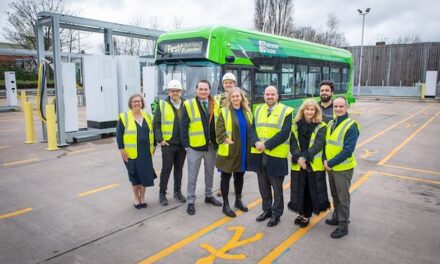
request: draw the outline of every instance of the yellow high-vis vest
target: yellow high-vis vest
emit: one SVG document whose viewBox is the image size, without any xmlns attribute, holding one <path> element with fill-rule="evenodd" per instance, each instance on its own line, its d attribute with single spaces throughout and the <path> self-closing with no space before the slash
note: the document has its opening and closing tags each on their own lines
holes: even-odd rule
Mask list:
<svg viewBox="0 0 440 264">
<path fill-rule="evenodd" d="M 325 149 L 326 159 L 330 160 L 337 156 L 343 149 L 345 136 L 349 128 L 354 124 L 359 128 L 359 126 L 357 122 L 349 118 L 343 121 L 332 131 L 331 130 L 334 120 L 329 121 L 328 126 L 326 137 L 326 144 Z M 332 167 L 332 170 L 337 171 L 342 171 L 351 169 L 356 167 L 357 163 L 353 152 L 352 156 L 347 159 L 341 163 Z"/>
<path fill-rule="evenodd" d="M 206 145 L 206 140 L 204 132 L 204 129 L 202 121 L 200 112 L 197 103 L 197 98 L 185 101 L 184 104 L 187 113 L 190 120 L 188 133 L 189 135 L 189 143 L 190 147 L 200 147 Z M 216 122 L 218 117 L 219 111 L 218 103 L 214 103 L 214 121 Z"/>
<path fill-rule="evenodd" d="M 286 116 L 292 113 L 294 109 L 288 106 L 278 103 L 272 110 L 271 114 L 268 118 L 267 113 L 267 104 L 264 104 L 258 107 L 255 112 L 255 124 L 256 132 L 257 136 L 261 142 L 265 142 L 270 139 L 274 136 L 281 131 Z M 287 158 L 289 150 L 289 138 L 283 143 L 271 150 L 265 149 L 264 153 L 270 156 L 281 158 Z M 253 146 L 251 149 L 251 153 L 263 153 Z"/>
<path fill-rule="evenodd" d="M 131 110 L 130 111 L 122 113 L 121 112 L 119 116 L 125 128 L 123 138 L 124 148 L 128 154 L 128 158 L 132 159 L 136 159 L 138 155 L 137 146 L 137 131 L 136 122 L 133 114 Z M 149 145 L 151 155 L 153 155 L 154 149 L 154 134 L 152 124 L 152 118 L 151 114 L 146 113 L 143 111 L 141 111 L 144 118 L 148 126 L 149 130 L 149 139 L 150 147 Z"/>
<path fill-rule="evenodd" d="M 232 119 L 231 110 L 229 109 L 221 108 L 221 110 L 220 114 L 222 115 L 224 122 L 226 130 L 226 134 L 233 142 L 235 138 L 232 138 Z M 219 144 L 218 153 L 219 156 L 229 157 L 229 149 L 230 145 L 224 142 L 221 144 Z M 252 114 L 244 109 L 243 110 L 244 114 L 245 112 L 245 117 L 249 123 L 252 123 Z"/>
<path fill-rule="evenodd" d="M 324 171 L 324 167 L 322 158 L 323 152 L 322 148 L 314 157 L 312 162 L 310 164 L 312 168 L 313 171 Z M 314 130 L 311 135 L 309 146 L 310 149 L 314 144 L 315 139 L 318 132 L 321 128 L 326 126 L 326 122 L 321 122 Z M 295 122 L 292 126 L 292 131 L 297 141 L 298 147 L 300 149 L 299 139 L 298 132 L 298 128 L 296 123 Z M 300 167 L 297 162 L 296 164 L 292 163 L 291 166 L 291 170 L 296 171 L 300 171 Z"/>
<path fill-rule="evenodd" d="M 173 108 L 174 107 L 164 100 L 160 100 L 159 103 L 159 108 L 161 115 L 161 130 L 163 137 L 164 140 L 169 141 L 171 138 L 173 133 L 175 116 Z"/>
</svg>

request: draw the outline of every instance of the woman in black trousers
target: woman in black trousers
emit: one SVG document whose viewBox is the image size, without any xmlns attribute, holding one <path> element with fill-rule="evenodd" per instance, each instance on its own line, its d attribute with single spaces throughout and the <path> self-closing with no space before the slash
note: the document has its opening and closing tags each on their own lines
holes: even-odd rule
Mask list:
<svg viewBox="0 0 440 264">
<path fill-rule="evenodd" d="M 230 177 L 231 178 L 233 174 L 234 184 L 236 194 L 235 207 L 243 212 L 247 212 L 248 208 L 242 202 L 241 197 L 243 186 L 244 174 L 246 170 L 247 164 L 248 153 L 250 153 L 250 146 L 248 136 L 252 120 L 252 117 L 247 98 L 239 88 L 232 88 L 228 93 L 216 124 L 216 137 L 219 144 L 218 154 L 216 162 L 216 166 L 221 172 L 221 189 L 223 200 L 223 213 L 230 217 L 236 217 L 235 213 L 230 207 L 228 198 Z"/>
</svg>

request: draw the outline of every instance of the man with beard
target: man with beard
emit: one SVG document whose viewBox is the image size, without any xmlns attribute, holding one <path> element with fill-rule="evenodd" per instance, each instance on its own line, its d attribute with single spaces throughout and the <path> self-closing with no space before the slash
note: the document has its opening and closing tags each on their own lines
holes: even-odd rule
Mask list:
<svg viewBox="0 0 440 264">
<path fill-rule="evenodd" d="M 320 96 L 321 100 L 319 104 L 321 108 L 323 117 L 323 121 L 327 123 L 334 118 L 333 109 L 333 102 L 332 98 L 334 90 L 334 85 L 332 81 L 327 80 L 323 80 L 320 84 Z"/>
</svg>

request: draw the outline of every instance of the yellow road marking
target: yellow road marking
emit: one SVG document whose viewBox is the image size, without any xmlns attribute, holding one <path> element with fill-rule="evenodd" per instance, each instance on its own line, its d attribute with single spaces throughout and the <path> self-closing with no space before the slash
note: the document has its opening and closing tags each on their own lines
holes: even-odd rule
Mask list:
<svg viewBox="0 0 440 264">
<path fill-rule="evenodd" d="M 4 146 L 0 146 L 0 149 L 7 148 L 10 146 L 8 145 Z"/>
<path fill-rule="evenodd" d="M 386 164 L 385 164 L 382 166 L 388 167 L 400 169 L 406 170 L 419 172 L 432 174 L 439 175 L 440 175 L 440 172 L 425 170 L 413 168 L 406 167 L 394 165 Z"/>
<path fill-rule="evenodd" d="M 385 176 L 399 178 L 413 181 L 429 183 L 438 184 L 440 185 L 440 181 L 425 180 L 425 179 L 416 178 L 405 176 L 399 175 L 383 172 L 375 171 L 375 173 Z"/>
<path fill-rule="evenodd" d="M 437 117 L 440 113 L 440 111 L 439 111 L 419 128 L 415 131 L 409 136 L 400 144 L 395 148 L 384 158 L 377 164 L 379 165 L 383 165 L 390 159 L 401 149 L 410 141 L 422 130 Z"/>
<path fill-rule="evenodd" d="M 98 192 L 111 189 L 115 188 L 119 186 L 119 184 L 112 184 L 110 185 L 95 189 L 78 194 L 79 197 L 82 197 L 90 195 Z"/>
<path fill-rule="evenodd" d="M 244 254 L 230 254 L 229 251 L 236 248 L 255 242 L 263 238 L 263 233 L 260 232 L 251 237 L 241 240 L 240 239 L 244 231 L 244 227 L 240 226 L 235 226 L 233 227 L 229 227 L 228 230 L 233 231 L 235 230 L 235 232 L 231 238 L 221 249 L 217 250 L 212 246 L 206 243 L 201 244 L 200 246 L 208 251 L 211 255 L 199 259 L 195 264 L 209 264 L 213 263 L 218 258 L 229 260 L 244 260 L 247 256 Z"/>
<path fill-rule="evenodd" d="M 365 149 L 364 152 L 365 153 L 360 156 L 363 158 L 367 158 L 373 156 L 379 152 L 376 150 L 371 151 L 367 149 Z"/>
<path fill-rule="evenodd" d="M 81 153 L 93 150 L 96 148 L 92 147 L 90 148 L 86 148 L 77 150 L 73 150 L 69 152 L 67 152 L 68 155 Z"/>
<path fill-rule="evenodd" d="M 2 121 L 12 121 L 19 120 L 23 120 L 23 118 L 14 118 L 10 119 L 0 119 L 0 123 Z"/>
<path fill-rule="evenodd" d="M 10 166 L 22 164 L 32 163 L 33 162 L 38 161 L 38 159 L 33 158 L 35 159 L 31 159 L 16 161 L 14 162 L 4 163 L 3 166 Z"/>
<path fill-rule="evenodd" d="M 301 238 L 316 224 L 330 213 L 330 210 L 321 213 L 317 216 L 313 216 L 308 226 L 304 228 L 300 228 L 280 244 L 259 261 L 258 263 L 264 264 L 265 263 L 272 263 L 283 253 Z M 351 193 L 355 190 L 367 180 L 374 172 L 372 171 L 368 171 L 351 186 L 350 191 Z"/>
<path fill-rule="evenodd" d="M 139 264 L 153 263 L 165 257 L 182 248 L 208 233 L 217 228 L 233 220 L 234 219 L 226 216 L 192 234 L 170 246 L 143 260 Z M 263 201 L 259 198 L 246 205 L 250 210 L 258 205 Z M 283 185 L 283 189 L 286 189 L 290 187 L 290 182 Z M 244 213 L 238 210 L 234 212 L 238 216 Z"/>
<path fill-rule="evenodd" d="M 18 128 L 14 129 L 12 129 L 0 130 L 0 133 L 17 131 L 18 131 L 22 130 Z"/>
<path fill-rule="evenodd" d="M 428 106 L 415 113 L 393 125 L 384 130 L 383 130 L 375 135 L 358 144 L 357 143 L 357 147 L 360 147 L 373 140 L 387 132 L 392 129 L 404 123 L 428 109 L 434 105 L 428 105 Z"/>
<path fill-rule="evenodd" d="M 382 107 L 384 106 L 379 106 L 381 107 L 378 107 L 370 109 L 367 108 L 368 111 L 374 111 L 380 109 L 384 108 Z"/>
<path fill-rule="evenodd" d="M 0 216 L 0 220 L 6 219 L 12 217 L 22 214 L 32 211 L 32 208 L 26 208 L 24 209 L 23 209 L 13 212 L 1 215 Z"/>
</svg>

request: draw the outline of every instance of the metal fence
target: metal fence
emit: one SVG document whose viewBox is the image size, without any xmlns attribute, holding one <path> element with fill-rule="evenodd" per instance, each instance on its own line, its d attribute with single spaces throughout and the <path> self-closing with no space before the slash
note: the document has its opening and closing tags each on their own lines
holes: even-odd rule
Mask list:
<svg viewBox="0 0 440 264">
<path fill-rule="evenodd" d="M 426 71 L 436 71 L 440 74 L 440 42 L 427 42 L 425 43 L 403 44 L 380 45 L 374 46 L 363 46 L 363 52 L 361 82 L 361 86 L 412 86 L 419 82 L 425 83 Z M 360 46 L 353 46 L 344 48 L 351 52 L 353 56 L 355 68 L 354 84 L 358 84 L 358 74 L 360 54 Z"/>
</svg>

